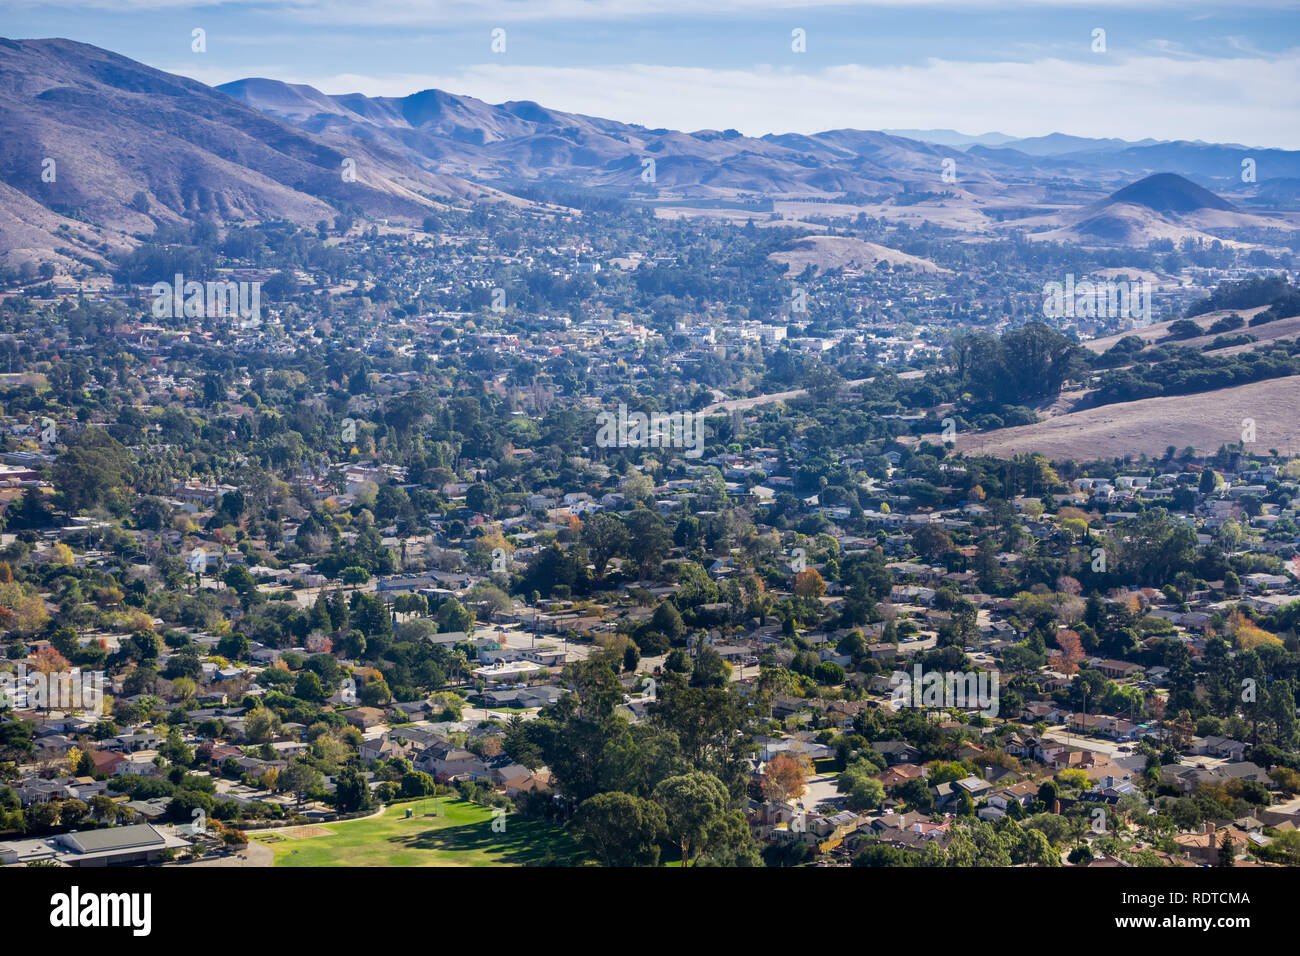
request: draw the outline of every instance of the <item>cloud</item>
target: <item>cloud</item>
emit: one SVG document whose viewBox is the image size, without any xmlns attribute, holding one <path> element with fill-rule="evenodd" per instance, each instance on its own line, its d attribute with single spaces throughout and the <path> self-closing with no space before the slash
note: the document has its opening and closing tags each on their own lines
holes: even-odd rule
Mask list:
<svg viewBox="0 0 1300 956">
<path fill-rule="evenodd" d="M 262 75 L 309 84 L 329 93 L 355 92 L 396 97 L 431 87 L 474 96 L 492 103 L 529 98 L 553 109 L 681 130 L 735 128 L 749 135 L 784 132 L 810 133 L 833 128 L 952 128 L 973 133 L 995 130 L 1019 137 L 1058 131 L 1082 136 L 1202 140 L 1300 149 L 1300 131 L 1294 121 L 1300 102 L 1300 50 L 1282 56 L 1192 59 L 1185 55 L 1120 58 L 1107 54 L 1079 62 L 1047 57 L 1027 62 L 964 62 L 934 59 L 917 66 L 840 65 L 806 73 L 772 65 L 745 69 L 720 69 L 639 64 L 622 67 L 562 67 L 485 63 L 446 73 L 369 75 L 347 73 L 295 75 L 268 68 Z M 238 76 L 178 70 L 206 82 L 225 82 Z"/>
<path fill-rule="evenodd" d="M 1107 9 L 1173 11 L 1185 13 L 1186 3 L 1179 0 L 1026 0 L 712 0 L 705 6 L 697 0 L 383 0 L 367 3 L 344 0 L 209 0 L 196 5 L 192 0 L 65 0 L 51 4 L 42 0 L 9 0 L 9 6 L 94 10 L 122 13 L 173 10 L 245 10 L 317 24 L 412 25 L 444 26 L 453 21 L 477 23 L 552 20 L 624 20 L 660 16 L 690 17 L 759 15 L 840 8 L 921 9 L 1044 11 Z M 1252 0 L 1253 12 L 1293 8 L 1296 0 Z M 1208 9 L 1232 9 L 1231 5 L 1209 4 Z"/>
</svg>

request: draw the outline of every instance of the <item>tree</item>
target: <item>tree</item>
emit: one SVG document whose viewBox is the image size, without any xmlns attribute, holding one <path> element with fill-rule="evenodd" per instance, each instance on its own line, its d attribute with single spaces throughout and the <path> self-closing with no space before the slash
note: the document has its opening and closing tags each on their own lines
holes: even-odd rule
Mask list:
<svg viewBox="0 0 1300 956">
<path fill-rule="evenodd" d="M 101 794 L 91 797 L 89 803 L 90 814 L 93 818 L 107 824 L 112 824 L 118 818 L 119 810 L 118 803 L 106 795 Z"/>
<path fill-rule="evenodd" d="M 370 573 L 366 568 L 356 565 L 352 565 L 342 569 L 340 573 L 340 581 L 344 584 L 353 587 L 358 587 L 367 583 L 370 578 Z"/>
<path fill-rule="evenodd" d="M 456 598 L 452 597 L 447 600 L 438 610 L 436 617 L 440 633 L 454 632 L 458 631 L 467 633 L 472 629 L 475 618 L 474 613 L 463 606 Z"/>
<path fill-rule="evenodd" d="M 293 696 L 306 701 L 318 703 L 324 701 L 327 697 L 318 675 L 312 671 L 304 670 L 299 674 L 295 684 Z"/>
<path fill-rule="evenodd" d="M 69 662 L 51 646 L 45 645 L 37 650 L 31 657 L 34 669 L 43 676 L 45 691 L 42 695 L 45 707 L 48 711 L 58 694 L 53 691 L 56 681 L 51 675 L 64 672 L 70 668 Z"/>
<path fill-rule="evenodd" d="M 1218 866 L 1223 867 L 1234 867 L 1235 850 L 1233 842 L 1229 833 L 1225 830 L 1219 845 L 1218 854 Z"/>
<path fill-rule="evenodd" d="M 647 577 L 656 570 L 671 546 L 672 542 L 671 535 L 666 525 L 658 515 L 645 509 L 639 509 L 626 519 L 629 534 L 628 555 L 636 564 L 642 578 Z"/>
<path fill-rule="evenodd" d="M 432 776 L 426 772 L 411 770 L 402 775 L 400 788 L 403 797 L 418 797 L 435 793 L 436 785 Z"/>
<path fill-rule="evenodd" d="M 103 429 L 87 427 L 79 434 L 59 457 L 54 469 L 54 484 L 63 495 L 69 510 L 75 512 L 100 506 L 111 507 L 119 504 L 132 458 L 129 450 Z"/>
<path fill-rule="evenodd" d="M 683 639 L 686 633 L 686 627 L 676 606 L 666 601 L 660 603 L 651 618 L 650 623 L 651 629 L 666 636 L 671 644 L 675 644 Z"/>
<path fill-rule="evenodd" d="M 1037 792 L 1037 800 L 1042 803 L 1047 812 L 1054 812 L 1054 808 L 1057 798 L 1057 788 L 1055 783 L 1049 780 L 1041 784 Z"/>
<path fill-rule="evenodd" d="M 856 779 L 848 790 L 848 798 L 846 802 L 850 809 L 861 811 L 878 809 L 882 804 L 885 797 L 885 789 L 883 783 L 874 777 L 867 776 Z"/>
<path fill-rule="evenodd" d="M 999 339 L 987 333 L 976 333 L 959 336 L 954 342 L 949 356 L 954 375 L 976 398 L 1012 405 L 1029 405 L 1056 396 L 1065 380 L 1085 368 L 1082 348 L 1069 337 L 1041 322 L 1034 321 L 1008 332 Z"/>
<path fill-rule="evenodd" d="M 277 716 L 264 707 L 258 707 L 248 713 L 245 719 L 245 734 L 251 742 L 263 742 L 269 740 L 278 722 Z"/>
<path fill-rule="evenodd" d="M 391 701 L 392 697 L 390 687 L 383 678 L 375 678 L 366 682 L 358 694 L 359 701 L 365 706 L 380 707 Z"/>
<path fill-rule="evenodd" d="M 610 792 L 590 797 L 580 805 L 569 827 L 582 847 L 600 860 L 604 866 L 656 866 L 659 859 L 658 842 L 667 835 L 667 822 L 664 808 L 655 802 L 622 792 Z"/>
<path fill-rule="evenodd" d="M 1057 632 L 1056 640 L 1063 652 L 1060 668 L 1061 672 L 1067 675 L 1074 675 L 1078 670 L 1078 665 L 1086 656 L 1084 652 L 1079 634 L 1074 630 L 1064 629 Z"/>
<path fill-rule="evenodd" d="M 806 779 L 811 770 L 810 762 L 804 754 L 794 755 L 779 752 L 767 762 L 762 783 L 762 791 L 766 799 L 779 802 L 787 802 L 802 796 L 806 789 Z"/>
<path fill-rule="evenodd" d="M 466 492 L 466 506 L 476 513 L 491 516 L 497 511 L 499 497 L 495 488 L 491 485 L 481 482 L 471 485 Z"/>
<path fill-rule="evenodd" d="M 611 558 L 626 552 L 630 539 L 627 526 L 611 515 L 599 513 L 583 521 L 581 532 L 581 542 L 587 549 L 592 561 L 596 577 L 603 580 L 608 562 Z"/>
<path fill-rule="evenodd" d="M 279 776 L 277 783 L 280 789 L 294 793 L 300 806 L 307 793 L 323 786 L 323 776 L 319 770 L 309 764 L 299 761 L 295 761 L 285 768 Z"/>
<path fill-rule="evenodd" d="M 928 560 L 939 560 L 954 550 L 954 546 L 952 538 L 941 526 L 933 524 L 923 524 L 915 529 L 912 534 L 912 545 L 917 553 Z"/>
<path fill-rule="evenodd" d="M 720 688 L 726 686 L 731 676 L 732 668 L 715 648 L 709 645 L 703 645 L 698 649 L 695 659 L 690 683 L 694 687 L 703 687 Z"/>
<path fill-rule="evenodd" d="M 531 771 L 535 771 L 545 763 L 540 747 L 530 739 L 524 720 L 518 715 L 512 715 L 507 721 L 503 742 L 503 749 L 513 760 Z"/>
<path fill-rule="evenodd" d="M 711 774 L 700 771 L 691 772 L 665 779 L 654 790 L 654 801 L 664 808 L 668 834 L 680 848 L 683 867 L 689 866 L 693 853 L 698 854 L 707 847 L 711 834 L 722 822 L 729 803 L 729 794 L 721 781 Z"/>
<path fill-rule="evenodd" d="M 793 591 L 797 597 L 807 600 L 816 600 L 820 598 L 826 593 L 827 587 L 820 573 L 815 568 L 808 568 L 795 574 Z"/>
<path fill-rule="evenodd" d="M 1159 586 L 1173 579 L 1179 572 L 1192 570 L 1195 562 L 1197 541 L 1195 531 L 1185 523 L 1161 508 L 1151 508 L 1135 518 L 1122 522 L 1119 528 L 1122 535 L 1119 560 L 1122 567 L 1141 584 Z"/>
</svg>

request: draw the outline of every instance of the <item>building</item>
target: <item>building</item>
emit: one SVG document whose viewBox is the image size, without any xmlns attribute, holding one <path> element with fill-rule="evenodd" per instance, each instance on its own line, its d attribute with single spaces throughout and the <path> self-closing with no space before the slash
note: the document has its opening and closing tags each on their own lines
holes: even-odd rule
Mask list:
<svg viewBox="0 0 1300 956">
<path fill-rule="evenodd" d="M 72 867 L 99 867 L 154 862 L 160 861 L 163 850 L 188 847 L 189 843 L 168 829 L 145 823 L 68 833 L 56 836 L 13 841 L 0 845 L 0 862 L 6 865 L 50 861 Z"/>
</svg>

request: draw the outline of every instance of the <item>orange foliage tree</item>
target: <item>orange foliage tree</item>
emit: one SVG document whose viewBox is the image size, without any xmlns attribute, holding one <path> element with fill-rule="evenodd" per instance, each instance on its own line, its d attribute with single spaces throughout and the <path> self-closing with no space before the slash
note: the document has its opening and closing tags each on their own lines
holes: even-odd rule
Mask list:
<svg viewBox="0 0 1300 956">
<path fill-rule="evenodd" d="M 1067 675 L 1074 675 L 1078 670 L 1079 663 L 1085 658 L 1080 636 L 1076 631 L 1064 629 L 1057 632 L 1056 641 L 1063 652 L 1063 660 L 1061 666 L 1061 672 Z"/>
<path fill-rule="evenodd" d="M 792 755 L 781 753 L 774 756 L 767 763 L 762 785 L 762 792 L 767 799 L 782 802 L 800 797 L 806 790 L 806 779 L 812 768 L 806 755 Z"/>
</svg>

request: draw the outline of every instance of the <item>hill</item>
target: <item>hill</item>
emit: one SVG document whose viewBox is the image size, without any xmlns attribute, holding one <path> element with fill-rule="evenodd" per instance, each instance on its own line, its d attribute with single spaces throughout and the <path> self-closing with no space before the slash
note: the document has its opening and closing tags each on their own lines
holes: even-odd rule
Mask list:
<svg viewBox="0 0 1300 956">
<path fill-rule="evenodd" d="M 1114 192 L 1102 206 L 1118 203 L 1126 203 L 1147 208 L 1162 214 L 1182 214 L 1204 209 L 1235 210 L 1233 205 L 1210 191 L 1177 174 L 1159 172 Z"/>
<path fill-rule="evenodd" d="M 1300 452 L 1300 376 L 1287 376 L 1199 394 L 1151 398 L 1112 404 L 1060 415 L 1035 424 L 1006 428 L 959 438 L 958 450 L 964 453 L 1004 456 L 1026 452 L 1039 452 L 1054 460 L 1072 459 L 1080 461 L 1143 454 L 1158 456 L 1171 444 L 1179 450 L 1191 445 L 1200 454 L 1212 454 L 1222 445 L 1241 441 L 1243 419 L 1255 420 L 1258 448 L 1277 448 L 1285 454 Z"/>
<path fill-rule="evenodd" d="M 7 264 L 43 257 L 67 265 L 76 258 L 98 263 L 111 250 L 133 244 L 135 235 L 151 233 L 157 225 L 201 217 L 222 223 L 284 218 L 306 224 L 333 218 L 342 208 L 355 208 L 372 215 L 415 219 L 442 200 L 485 192 L 465 181 L 426 173 L 379 146 L 350 140 L 344 148 L 256 110 L 201 83 L 161 71 L 93 46 L 62 39 L 0 40 L 0 185 L 0 246 Z M 350 181 L 343 175 L 345 158 L 353 161 L 356 176 Z M 79 237 L 72 242 L 58 232 L 60 225 Z"/>
<path fill-rule="evenodd" d="M 358 94 L 329 95 L 312 88 L 258 78 L 227 83 L 218 89 L 259 110 L 325 136 L 351 136 L 379 143 L 425 168 L 507 184 L 545 180 L 649 198 L 670 194 L 676 197 L 731 200 L 753 196 L 836 197 L 852 192 L 894 194 L 906 185 L 934 187 L 945 158 L 962 162 L 964 186 L 997 191 L 1001 184 L 991 167 L 952 148 L 879 132 L 837 129 L 812 135 L 775 134 L 753 139 L 733 130 L 674 131 L 550 109 L 529 100 L 490 104 L 473 97 L 429 89 L 400 98 L 368 97 Z M 654 159 L 653 178 L 644 178 L 646 159 Z"/>
<path fill-rule="evenodd" d="M 1034 239 L 1073 242 L 1089 245 L 1144 246 L 1155 240 L 1170 240 L 1177 243 L 1188 240 L 1233 242 L 1215 235 L 1213 230 L 1244 228 L 1291 228 L 1287 222 L 1248 212 L 1244 212 L 1212 192 L 1177 174 L 1159 173 L 1130 184 L 1094 203 L 1039 220 L 1038 224 L 1056 227 L 1031 235 Z"/>
<path fill-rule="evenodd" d="M 894 268 L 927 273 L 946 273 L 950 272 L 929 260 L 910 255 L 878 244 L 851 237 L 818 235 L 805 237 L 794 241 L 788 249 L 769 254 L 769 260 L 784 264 L 788 275 L 799 275 L 811 264 L 818 273 L 834 268 L 853 267 L 872 270 L 882 260 Z"/>
</svg>

